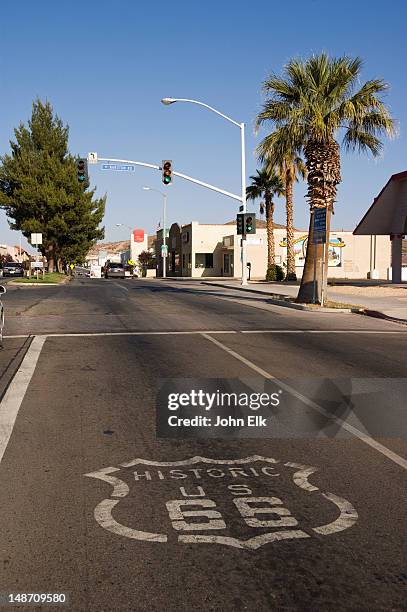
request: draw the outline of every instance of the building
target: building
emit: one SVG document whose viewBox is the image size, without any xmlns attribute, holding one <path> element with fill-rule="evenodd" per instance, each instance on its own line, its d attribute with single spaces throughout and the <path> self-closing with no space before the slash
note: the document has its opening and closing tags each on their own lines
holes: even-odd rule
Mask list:
<svg viewBox="0 0 407 612">
<path fill-rule="evenodd" d="M 29 261 L 30 257 L 29 253 L 24 249 L 19 246 L 12 246 L 5 244 L 0 244 L 0 256 L 5 256 L 10 255 L 13 261 L 21 263 L 25 261 Z"/>
<path fill-rule="evenodd" d="M 225 224 L 202 224 L 194 221 L 184 225 L 173 223 L 168 231 L 167 242 L 168 247 L 167 276 L 179 276 L 195 278 L 206 277 L 241 277 L 240 243 L 241 237 L 237 235 L 235 220 Z M 329 278 L 366 279 L 372 268 L 372 241 L 370 236 L 356 236 L 350 231 L 331 231 L 329 247 Z M 267 267 L 267 239 L 266 222 L 257 219 L 256 226 L 256 234 L 247 236 L 247 262 L 251 264 L 251 279 L 264 279 Z M 377 236 L 374 245 L 375 268 L 379 278 L 387 279 L 390 262 L 390 243 L 384 236 Z M 301 278 L 305 259 L 308 231 L 294 230 L 294 243 L 297 277 Z M 274 228 L 276 263 L 284 268 L 286 264 L 286 227 L 276 224 Z M 162 277 L 162 267 L 161 246 L 163 241 L 162 230 L 157 233 L 156 245 L 157 267 L 157 275 Z"/>
<path fill-rule="evenodd" d="M 372 204 L 354 231 L 355 236 L 361 237 L 374 236 L 391 244 L 391 261 L 389 265 L 388 278 L 396 284 L 407 280 L 407 263 L 404 258 L 407 250 L 404 238 L 407 233 L 407 171 L 392 175 Z"/>
</svg>

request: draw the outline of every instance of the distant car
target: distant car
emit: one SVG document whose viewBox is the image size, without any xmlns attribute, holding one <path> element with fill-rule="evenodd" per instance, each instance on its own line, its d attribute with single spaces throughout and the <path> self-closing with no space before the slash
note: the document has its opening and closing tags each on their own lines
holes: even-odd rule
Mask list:
<svg viewBox="0 0 407 612">
<path fill-rule="evenodd" d="M 3 265 L 2 270 L 4 278 L 8 276 L 13 277 L 19 277 L 17 276 L 23 277 L 24 275 L 24 270 L 21 264 L 14 262 L 8 262 Z"/>
<path fill-rule="evenodd" d="M 120 263 L 110 262 L 105 265 L 105 267 L 104 274 L 106 279 L 111 278 L 125 278 L 125 270 L 123 264 Z"/>
</svg>

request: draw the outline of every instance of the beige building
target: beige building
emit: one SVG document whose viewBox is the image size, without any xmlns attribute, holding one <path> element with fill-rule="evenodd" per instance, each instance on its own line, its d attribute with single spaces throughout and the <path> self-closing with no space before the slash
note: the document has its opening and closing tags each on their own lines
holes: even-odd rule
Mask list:
<svg viewBox="0 0 407 612">
<path fill-rule="evenodd" d="M 241 237 L 236 234 L 236 221 L 225 224 L 201 224 L 194 221 L 181 226 L 175 223 L 170 227 L 167 239 L 168 250 L 167 269 L 168 276 L 179 276 L 196 278 L 205 277 L 239 277 L 241 273 L 240 244 Z M 375 277 L 383 279 L 388 279 L 391 253 L 390 240 L 384 236 L 356 236 L 350 231 L 332 231 L 330 236 L 329 251 L 329 278 L 366 279 L 371 270 L 375 270 Z M 264 220 L 257 220 L 256 234 L 248 236 L 247 245 L 247 262 L 251 264 L 251 279 L 264 279 L 267 267 L 267 234 Z M 305 259 L 307 236 L 307 231 L 296 230 L 294 243 L 297 277 L 301 278 Z M 286 268 L 286 228 L 276 224 L 274 230 L 276 258 L 276 263 Z M 162 277 L 162 260 L 161 256 L 162 230 L 157 233 L 156 252 L 158 265 L 157 274 Z"/>
</svg>

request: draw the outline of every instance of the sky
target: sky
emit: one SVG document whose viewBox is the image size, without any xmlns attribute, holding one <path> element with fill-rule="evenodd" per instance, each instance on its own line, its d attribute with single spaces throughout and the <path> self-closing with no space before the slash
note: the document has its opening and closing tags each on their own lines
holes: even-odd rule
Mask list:
<svg viewBox="0 0 407 612">
<path fill-rule="evenodd" d="M 194 104 L 180 103 L 167 107 L 159 103 L 162 97 L 184 97 L 206 102 L 247 127 L 247 176 L 254 174 L 258 165 L 254 149 L 269 130 L 254 134 L 254 120 L 263 103 L 262 83 L 272 71 L 278 73 L 292 57 L 306 58 L 323 50 L 333 56 L 359 56 L 364 60 L 361 81 L 381 77 L 391 85 L 385 99 L 398 125 L 398 138 L 385 143 L 383 154 L 376 160 L 360 154 L 342 154 L 342 178 L 332 223 L 334 230 L 353 230 L 391 174 L 406 170 L 407 122 L 406 34 L 407 4 L 404 0 L 343 0 L 336 4 L 321 0 L 292 0 L 289 4 L 272 0 L 240 1 L 162 1 L 96 0 L 62 2 L 3 0 L 0 46 L 0 156 L 9 151 L 14 128 L 29 119 L 34 98 L 49 99 L 55 111 L 70 128 L 69 147 L 72 153 L 84 156 L 91 150 L 102 156 L 160 164 L 163 159 L 173 159 L 173 169 L 238 194 L 240 189 L 240 128 Z M 159 194 L 142 190 L 143 185 L 168 192 L 167 222 L 223 223 L 235 218 L 239 202 L 178 178 L 167 189 L 162 183 L 159 171 L 139 168 L 133 173 L 107 171 L 91 165 L 91 183 L 99 195 L 108 194 L 104 223 L 107 241 L 128 239 L 129 225 L 153 234 L 162 218 L 162 199 Z M 305 184 L 295 186 L 295 226 L 301 230 L 308 226 L 309 208 L 304 198 Z M 5 212 L 0 210 L 0 243 L 18 244 L 20 233 L 10 230 Z M 276 200 L 275 222 L 284 223 L 284 199 Z"/>
</svg>

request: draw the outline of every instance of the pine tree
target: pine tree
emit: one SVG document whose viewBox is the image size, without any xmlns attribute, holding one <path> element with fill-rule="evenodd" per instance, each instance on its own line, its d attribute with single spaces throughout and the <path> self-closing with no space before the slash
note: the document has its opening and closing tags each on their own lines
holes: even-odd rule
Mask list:
<svg viewBox="0 0 407 612">
<path fill-rule="evenodd" d="M 16 142 L 10 141 L 11 153 L 0 158 L 0 206 L 5 209 L 12 229 L 20 230 L 27 239 L 32 232 L 41 232 L 43 236 L 43 243 L 39 250 L 47 257 L 49 271 L 54 271 L 55 263 L 60 270 L 64 262 L 82 260 L 95 241 L 104 237 L 104 229 L 99 227 L 104 215 L 106 197 L 98 199 L 94 198 L 95 190 L 89 190 L 89 184 L 79 184 L 76 174 L 75 158 L 69 153 L 68 146 L 69 129 L 53 111 L 51 104 L 37 99 L 33 104 L 32 115 L 26 127 L 22 122 L 14 132 Z"/>
</svg>

